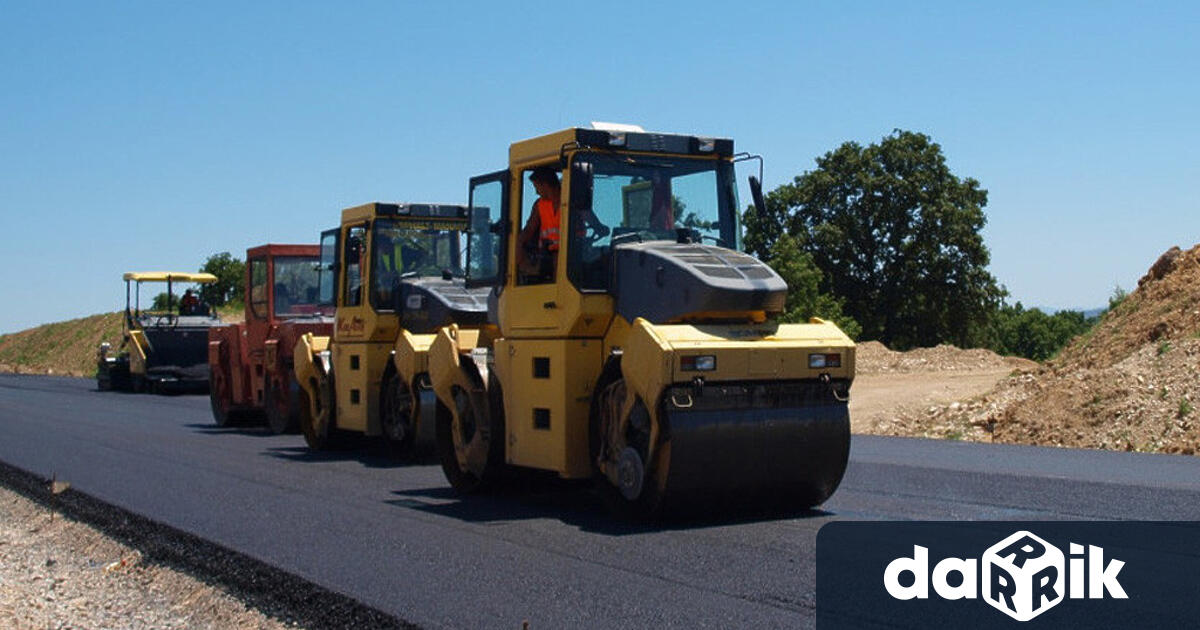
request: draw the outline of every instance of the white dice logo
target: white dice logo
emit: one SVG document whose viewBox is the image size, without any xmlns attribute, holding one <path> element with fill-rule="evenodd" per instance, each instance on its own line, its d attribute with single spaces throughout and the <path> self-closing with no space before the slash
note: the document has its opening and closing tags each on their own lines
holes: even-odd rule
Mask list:
<svg viewBox="0 0 1200 630">
<path fill-rule="evenodd" d="M 1018 531 L 985 551 L 982 560 L 982 576 L 983 598 L 991 605 L 1019 621 L 1028 621 L 1061 602 L 1065 594 L 1064 578 L 1066 567 L 1065 557 L 1061 550 L 1028 531 Z"/>
</svg>

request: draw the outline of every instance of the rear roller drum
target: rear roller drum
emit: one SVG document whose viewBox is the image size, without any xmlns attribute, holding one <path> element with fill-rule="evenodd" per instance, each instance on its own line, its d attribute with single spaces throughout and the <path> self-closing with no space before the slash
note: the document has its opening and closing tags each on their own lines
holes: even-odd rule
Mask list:
<svg viewBox="0 0 1200 630">
<path fill-rule="evenodd" d="M 281 376 L 274 376 L 267 379 L 264 385 L 264 410 L 268 429 L 274 434 L 295 433 L 299 428 L 299 417 L 298 386 L 293 379 Z"/>
<path fill-rule="evenodd" d="M 604 471 L 597 470 L 597 480 L 602 499 L 611 510 L 624 517 L 638 520 L 655 518 L 661 510 L 663 493 L 660 479 L 664 464 L 657 448 L 650 462 L 650 421 L 648 413 L 640 398 L 634 403 L 629 424 L 623 433 L 619 427 L 621 412 L 626 396 L 626 388 L 623 379 L 618 379 L 602 389 L 594 402 L 591 444 L 593 461 L 604 463 Z"/>
<path fill-rule="evenodd" d="M 311 450 L 326 450 L 335 448 L 339 445 L 338 432 L 334 426 L 333 393 L 333 386 L 332 379 L 327 378 L 317 386 L 318 396 L 316 403 L 316 415 L 314 415 L 307 390 L 300 388 L 298 393 L 300 412 L 300 428 L 307 444 Z"/>
<path fill-rule="evenodd" d="M 395 372 L 390 372 L 385 377 L 381 387 L 380 415 L 381 427 L 390 452 L 395 458 L 404 458 L 411 454 L 416 437 L 415 412 L 416 401 L 411 387 Z"/>
<path fill-rule="evenodd" d="M 210 367 L 209 378 L 210 388 L 209 393 L 211 410 L 216 426 L 226 428 L 235 425 L 237 419 L 236 412 L 233 408 L 232 397 L 226 380 L 220 376 L 216 370 Z"/>
<path fill-rule="evenodd" d="M 493 380 L 489 391 L 468 392 L 458 387 L 453 390 L 455 411 L 438 402 L 436 414 L 436 441 L 438 456 L 447 479 L 455 490 L 465 494 L 482 492 L 497 483 L 503 464 L 503 417 L 499 405 L 500 394 L 498 384 Z"/>
</svg>

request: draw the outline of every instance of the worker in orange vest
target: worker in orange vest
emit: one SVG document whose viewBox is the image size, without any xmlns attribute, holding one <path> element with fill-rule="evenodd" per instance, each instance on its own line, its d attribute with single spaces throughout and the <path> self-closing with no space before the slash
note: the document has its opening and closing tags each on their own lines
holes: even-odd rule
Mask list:
<svg viewBox="0 0 1200 630">
<path fill-rule="evenodd" d="M 547 165 L 533 169 L 530 179 L 539 197 L 534 203 L 526 224 L 518 236 L 517 259 L 518 269 L 527 276 L 535 277 L 529 283 L 552 282 L 554 277 L 556 256 L 560 242 L 560 225 L 561 185 L 555 170 Z M 590 210 L 576 218 L 581 222 L 575 228 L 580 236 L 590 226 L 599 238 L 607 236 L 611 230 L 600 222 Z"/>
</svg>

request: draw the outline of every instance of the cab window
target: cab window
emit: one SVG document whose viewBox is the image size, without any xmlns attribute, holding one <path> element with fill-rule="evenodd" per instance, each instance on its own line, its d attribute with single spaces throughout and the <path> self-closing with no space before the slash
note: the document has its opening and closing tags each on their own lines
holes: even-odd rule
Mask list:
<svg viewBox="0 0 1200 630">
<path fill-rule="evenodd" d="M 521 230 L 518 235 L 516 262 L 517 266 L 516 285 L 531 285 L 553 283 L 555 279 L 556 264 L 560 242 L 557 237 L 557 229 L 562 226 L 544 225 L 537 207 L 542 198 L 538 193 L 538 186 L 529 180 L 534 169 L 528 169 L 522 172 L 522 186 L 519 201 L 521 209 Z M 550 215 L 557 218 L 562 203 L 551 205 Z M 555 186 L 552 182 L 543 188 L 544 193 L 550 194 Z M 556 173 L 557 182 L 561 182 L 561 173 Z"/>
<path fill-rule="evenodd" d="M 277 257 L 274 262 L 274 311 L 277 316 L 302 316 L 317 313 L 318 289 L 318 262 L 312 257 Z"/>
<path fill-rule="evenodd" d="M 586 226 L 573 209 L 571 218 L 576 225 L 570 233 L 568 276 L 579 289 L 587 291 L 608 291 L 613 247 L 622 243 L 677 239 L 681 232 L 694 242 L 710 243 L 733 249 L 740 249 L 736 191 L 733 168 L 731 163 L 678 157 L 670 159 L 584 154 L 582 158 L 592 165 L 590 186 L 584 188 L 592 197 L 572 201 L 572 207 L 590 209 L 592 225 Z M 598 232 L 593 225 L 603 226 Z"/>
<path fill-rule="evenodd" d="M 366 230 L 365 226 L 353 226 L 347 230 L 346 235 L 343 262 L 343 266 L 345 270 L 345 289 L 343 303 L 347 306 L 358 306 L 362 304 L 362 288 Z"/>
<path fill-rule="evenodd" d="M 322 234 L 320 244 L 320 260 L 318 274 L 318 304 L 324 306 L 333 306 L 335 302 L 336 284 L 336 267 L 338 230 L 328 230 Z"/>
<path fill-rule="evenodd" d="M 266 319 L 269 313 L 267 287 L 268 282 L 267 263 L 265 259 L 251 259 L 250 264 L 250 293 L 248 297 L 250 303 L 253 316 L 258 319 Z"/>
</svg>

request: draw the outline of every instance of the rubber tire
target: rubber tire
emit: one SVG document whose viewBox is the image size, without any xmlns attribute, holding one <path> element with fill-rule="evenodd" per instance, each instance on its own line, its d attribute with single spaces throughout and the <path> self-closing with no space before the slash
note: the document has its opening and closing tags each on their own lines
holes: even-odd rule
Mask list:
<svg viewBox="0 0 1200 630">
<path fill-rule="evenodd" d="M 285 394 L 286 400 L 282 404 L 278 399 L 279 394 L 275 379 L 269 377 L 264 384 L 264 407 L 265 423 L 270 432 L 276 435 L 299 432 L 300 426 L 298 396 L 289 391 Z M 293 379 L 287 378 L 288 384 L 300 390 Z"/>
<path fill-rule="evenodd" d="M 105 392 L 112 391 L 113 387 L 112 378 L 111 374 L 106 364 L 99 364 L 96 377 L 97 381 L 97 391 Z"/>
</svg>

